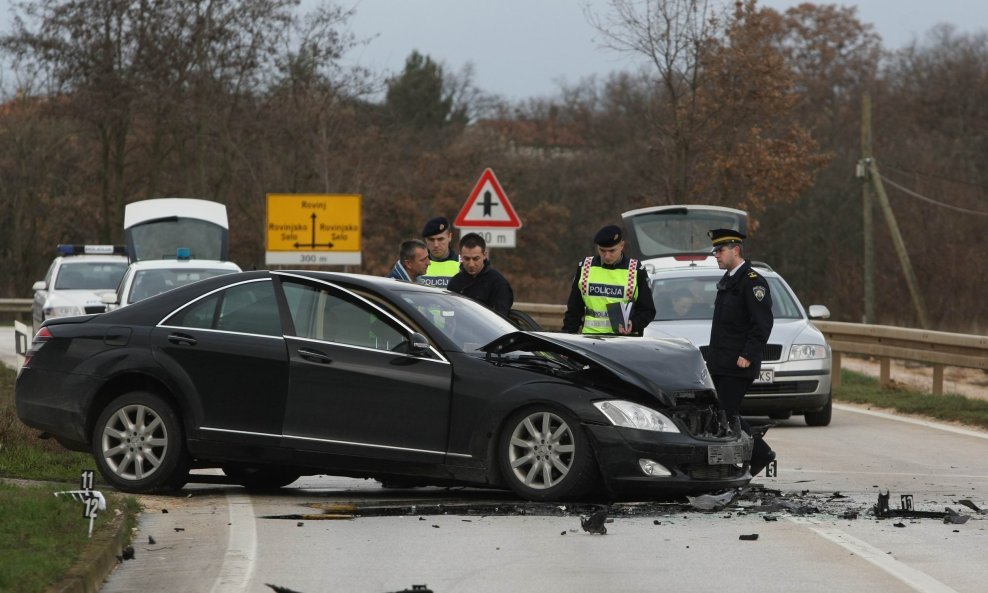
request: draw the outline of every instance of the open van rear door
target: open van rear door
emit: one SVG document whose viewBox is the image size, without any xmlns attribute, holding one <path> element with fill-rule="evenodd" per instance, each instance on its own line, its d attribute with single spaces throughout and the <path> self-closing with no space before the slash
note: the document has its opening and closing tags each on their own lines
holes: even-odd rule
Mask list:
<svg viewBox="0 0 988 593">
<path fill-rule="evenodd" d="M 133 202 L 125 206 L 124 227 L 127 249 L 132 261 L 174 259 L 178 248 L 189 248 L 189 257 L 195 259 L 227 261 L 229 246 L 227 210 L 224 204 L 207 200 L 183 198 L 163 198 Z"/>
<path fill-rule="evenodd" d="M 696 254 L 710 255 L 710 240 L 707 234 L 710 229 L 729 228 L 747 235 L 747 212 L 726 207 L 703 205 L 669 205 L 643 208 L 624 212 L 622 217 L 625 228 L 627 248 L 626 252 L 631 256 L 647 260 L 659 257 Z"/>
</svg>

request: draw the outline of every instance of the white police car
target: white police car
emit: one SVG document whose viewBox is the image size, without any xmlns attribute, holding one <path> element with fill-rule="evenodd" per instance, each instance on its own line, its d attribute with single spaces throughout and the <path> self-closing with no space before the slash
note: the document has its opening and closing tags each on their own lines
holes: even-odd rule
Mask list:
<svg viewBox="0 0 988 593">
<path fill-rule="evenodd" d="M 37 332 L 45 319 L 104 312 L 106 307 L 101 298 L 101 294 L 115 291 L 128 266 L 128 259 L 122 246 L 104 245 L 75 245 L 63 244 L 58 246 L 58 256 L 54 259 L 44 279 L 33 284 L 34 295 L 32 309 L 33 330 Z"/>
<path fill-rule="evenodd" d="M 742 210 L 702 205 L 646 207 L 623 213 L 630 253 L 640 255 L 649 275 L 657 316 L 644 330 L 644 336 L 687 338 L 704 353 L 709 343 L 716 286 L 724 273 L 710 253 L 710 241 L 706 231 L 717 228 L 731 228 L 747 234 L 747 214 Z M 752 416 L 767 415 L 775 420 L 801 414 L 809 426 L 824 426 L 830 424 L 832 409 L 831 380 L 832 354 L 823 334 L 811 323 L 810 319 L 828 319 L 831 313 L 824 305 L 811 305 L 807 312 L 783 277 L 762 262 L 751 263 L 768 283 L 772 296 L 774 323 L 769 340 L 764 349 L 760 377 L 749 389 L 742 403 L 741 413 Z"/>
<path fill-rule="evenodd" d="M 175 260 L 145 260 L 132 263 L 127 269 L 115 293 L 104 294 L 102 298 L 110 310 L 132 304 L 178 287 L 211 277 L 242 271 L 237 264 L 227 261 L 191 259 L 188 248 L 178 248 Z"/>
</svg>

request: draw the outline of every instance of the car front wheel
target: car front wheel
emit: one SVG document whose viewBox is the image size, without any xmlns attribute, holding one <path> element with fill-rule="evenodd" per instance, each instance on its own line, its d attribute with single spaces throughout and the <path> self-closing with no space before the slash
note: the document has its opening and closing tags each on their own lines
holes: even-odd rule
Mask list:
<svg viewBox="0 0 988 593">
<path fill-rule="evenodd" d="M 499 440 L 499 457 L 503 475 L 511 489 L 526 499 L 542 501 L 577 498 L 588 493 L 597 480 L 597 468 L 587 437 L 576 419 L 571 413 L 545 408 L 537 408 L 518 411 L 507 422 Z"/>
<path fill-rule="evenodd" d="M 118 397 L 105 408 L 97 420 L 92 439 L 92 450 L 101 474 L 109 484 L 123 491 L 145 493 L 175 490 L 180 488 L 187 482 L 189 465 L 180 419 L 171 406 L 159 396 L 150 392 L 136 391 Z"/>
<path fill-rule="evenodd" d="M 815 412 L 805 412 L 804 417 L 805 421 L 808 426 L 826 426 L 830 424 L 832 415 L 832 395 L 828 395 L 828 401 L 822 409 Z"/>
</svg>

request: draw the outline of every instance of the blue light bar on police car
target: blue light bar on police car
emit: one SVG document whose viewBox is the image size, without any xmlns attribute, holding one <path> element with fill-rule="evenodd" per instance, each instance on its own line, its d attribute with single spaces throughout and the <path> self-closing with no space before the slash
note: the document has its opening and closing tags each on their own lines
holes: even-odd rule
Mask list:
<svg viewBox="0 0 988 593">
<path fill-rule="evenodd" d="M 191 252 L 189 248 L 185 247 L 179 247 L 176 252 L 176 256 L 178 260 L 191 260 Z"/>
</svg>

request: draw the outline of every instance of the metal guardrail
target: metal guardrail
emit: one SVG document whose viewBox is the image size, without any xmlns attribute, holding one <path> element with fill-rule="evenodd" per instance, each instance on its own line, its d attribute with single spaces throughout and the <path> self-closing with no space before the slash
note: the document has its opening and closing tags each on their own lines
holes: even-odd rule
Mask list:
<svg viewBox="0 0 988 593">
<path fill-rule="evenodd" d="M 841 354 L 852 354 L 877 357 L 880 363 L 880 381 L 883 386 L 891 385 L 891 360 L 909 360 L 932 365 L 933 371 L 932 393 L 939 395 L 943 393 L 944 368 L 948 366 L 988 370 L 988 336 L 971 335 L 887 326 L 825 321 L 814 321 L 814 325 L 824 333 L 833 351 L 833 386 L 840 386 Z M 560 330 L 566 305 L 519 302 L 513 307 L 526 313 L 547 330 Z M 5 298 L 0 300 L 0 312 L 27 313 L 31 311 L 32 299 L 19 299 Z"/>
<path fill-rule="evenodd" d="M 823 332 L 833 351 L 833 386 L 840 386 L 840 354 L 857 354 L 878 357 L 880 364 L 880 381 L 883 386 L 891 385 L 891 359 L 916 361 L 932 365 L 933 373 L 932 393 L 936 395 L 943 394 L 944 367 L 949 366 L 988 370 L 988 337 L 982 336 L 886 326 L 824 321 L 814 321 L 814 325 Z"/>
<path fill-rule="evenodd" d="M 33 300 L 29 299 L 0 298 L 0 312 L 11 313 L 29 313 L 31 312 Z"/>
<path fill-rule="evenodd" d="M 886 326 L 824 321 L 813 321 L 814 325 L 823 332 L 833 351 L 833 366 L 832 385 L 837 388 L 840 384 L 841 354 L 852 354 L 877 357 L 880 364 L 880 383 L 887 387 L 891 385 L 891 360 L 909 360 L 932 365 L 933 373 L 932 392 L 937 395 L 943 394 L 944 367 L 949 366 L 988 370 L 988 336 L 982 336 Z M 514 307 L 530 315 L 545 328 L 557 330 L 561 328 L 565 305 L 526 303 L 515 303 Z"/>
</svg>

